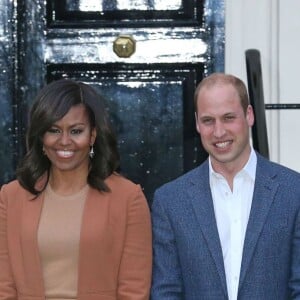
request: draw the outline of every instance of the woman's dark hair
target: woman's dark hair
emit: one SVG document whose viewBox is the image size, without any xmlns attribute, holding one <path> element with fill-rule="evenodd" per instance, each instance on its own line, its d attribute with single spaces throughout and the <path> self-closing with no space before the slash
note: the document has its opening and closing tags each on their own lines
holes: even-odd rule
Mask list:
<svg viewBox="0 0 300 300">
<path fill-rule="evenodd" d="M 37 189 L 36 185 L 39 179 L 46 173 L 49 180 L 49 171 L 51 164 L 47 156 L 43 154 L 43 137 L 45 133 L 54 123 L 62 118 L 73 106 L 82 104 L 86 107 L 88 114 L 91 128 L 96 128 L 97 135 L 93 146 L 95 155 L 90 161 L 90 167 L 88 177 L 88 181 L 89 185 L 101 191 L 110 191 L 104 180 L 115 171 L 119 166 L 119 154 L 117 148 L 117 140 L 110 126 L 105 106 L 105 101 L 103 97 L 97 93 L 95 89 L 84 83 L 75 81 L 68 79 L 61 79 L 51 83 L 42 88 L 36 97 L 30 112 L 28 128 L 26 137 L 27 151 L 17 170 L 17 179 L 24 188 L 35 195 L 39 194 L 45 187 L 47 183 L 40 189 Z"/>
</svg>

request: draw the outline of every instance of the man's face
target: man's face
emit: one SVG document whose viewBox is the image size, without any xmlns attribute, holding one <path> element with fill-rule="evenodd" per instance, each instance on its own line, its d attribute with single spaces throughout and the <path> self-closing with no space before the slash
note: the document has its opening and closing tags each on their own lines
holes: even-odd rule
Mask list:
<svg viewBox="0 0 300 300">
<path fill-rule="evenodd" d="M 248 106 L 246 113 L 244 112 L 237 92 L 232 85 L 223 83 L 210 87 L 203 87 L 198 96 L 197 101 L 196 126 L 197 130 L 200 135 L 203 146 L 209 154 L 211 158 L 212 164 L 215 170 L 222 168 L 232 168 L 236 170 L 240 170 L 248 160 L 250 152 L 249 129 L 254 123 L 254 117 L 252 107 Z"/>
</svg>

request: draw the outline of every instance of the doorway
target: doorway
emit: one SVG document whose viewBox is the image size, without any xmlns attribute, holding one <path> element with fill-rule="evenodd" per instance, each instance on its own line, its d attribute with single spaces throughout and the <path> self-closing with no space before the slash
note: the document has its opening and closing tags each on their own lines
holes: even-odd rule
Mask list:
<svg viewBox="0 0 300 300">
<path fill-rule="evenodd" d="M 224 1 L 170 0 L 118 0 L 114 1 L 68 0 L 28 1 L 5 2 L 7 9 L 3 14 L 9 27 L 2 32 L 7 32 L 8 47 L 0 53 L 0 60 L 5 64 L 8 71 L 2 84 L 9 82 L 2 91 L 7 102 L 0 104 L 4 120 L 0 128 L 1 138 L 0 163 L 5 166 L 0 175 L 0 185 L 13 178 L 16 165 L 25 152 L 25 136 L 28 110 L 38 90 L 47 82 L 60 78 L 70 78 L 91 84 L 105 96 L 112 123 L 118 138 L 118 144 L 121 156 L 121 172 L 136 183 L 140 183 L 150 204 L 155 188 L 177 177 L 201 163 L 207 156 L 201 145 L 194 123 L 193 94 L 196 85 L 205 75 L 215 71 L 224 71 Z"/>
</svg>

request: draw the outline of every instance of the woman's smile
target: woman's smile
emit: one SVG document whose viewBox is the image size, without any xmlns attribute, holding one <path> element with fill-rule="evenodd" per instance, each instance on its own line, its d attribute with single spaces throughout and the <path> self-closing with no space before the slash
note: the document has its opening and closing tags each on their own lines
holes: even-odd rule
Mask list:
<svg viewBox="0 0 300 300">
<path fill-rule="evenodd" d="M 56 152 L 58 157 L 63 158 L 69 158 L 73 157 L 74 153 L 75 153 L 74 151 L 66 150 L 57 150 Z"/>
</svg>

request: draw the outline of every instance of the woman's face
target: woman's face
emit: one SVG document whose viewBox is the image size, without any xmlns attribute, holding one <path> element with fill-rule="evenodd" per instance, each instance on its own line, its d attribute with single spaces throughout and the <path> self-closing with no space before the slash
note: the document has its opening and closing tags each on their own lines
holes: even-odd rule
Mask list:
<svg viewBox="0 0 300 300">
<path fill-rule="evenodd" d="M 89 164 L 89 156 L 90 146 L 93 145 L 96 137 L 96 129 L 92 129 L 89 121 L 88 114 L 84 105 L 80 104 L 70 108 L 66 115 L 51 126 L 46 132 L 43 137 L 43 149 L 51 163 L 51 172 L 72 172 L 83 171 L 88 172 Z"/>
</svg>

